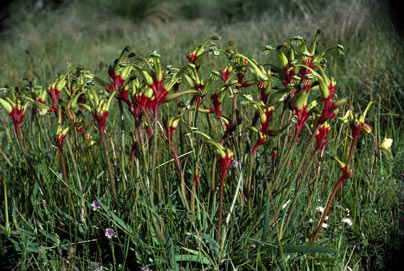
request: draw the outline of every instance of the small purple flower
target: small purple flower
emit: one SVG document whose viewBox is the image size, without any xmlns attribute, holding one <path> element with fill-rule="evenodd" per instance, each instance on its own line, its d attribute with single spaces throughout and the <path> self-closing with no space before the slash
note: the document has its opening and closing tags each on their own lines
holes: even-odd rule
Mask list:
<svg viewBox="0 0 404 271">
<path fill-rule="evenodd" d="M 241 170 L 241 165 L 240 161 L 236 160 L 233 160 L 232 164 L 234 168 L 235 167 L 239 167 Z"/>
<path fill-rule="evenodd" d="M 145 271 L 150 271 L 150 268 L 148 266 L 144 266 L 140 268 L 142 269 L 140 270 Z"/>
<path fill-rule="evenodd" d="M 63 177 L 63 176 L 62 172 L 56 172 L 57 176 L 61 178 Z"/>
<path fill-rule="evenodd" d="M 95 211 L 98 209 L 102 208 L 101 207 L 100 203 L 98 201 L 94 200 L 91 205 L 92 209 Z"/>
<path fill-rule="evenodd" d="M 115 234 L 114 230 L 110 228 L 106 228 L 105 231 L 105 236 L 109 239 L 111 239 Z"/>
</svg>

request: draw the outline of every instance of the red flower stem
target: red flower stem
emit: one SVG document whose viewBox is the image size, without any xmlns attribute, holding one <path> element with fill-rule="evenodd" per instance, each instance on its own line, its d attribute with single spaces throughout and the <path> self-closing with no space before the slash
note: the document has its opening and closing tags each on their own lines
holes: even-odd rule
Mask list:
<svg viewBox="0 0 404 271">
<path fill-rule="evenodd" d="M 154 130 L 152 129 L 154 129 L 151 122 L 149 115 L 146 109 L 142 107 L 141 108 L 142 110 L 144 114 L 143 114 L 145 117 L 149 128 L 151 132 L 152 134 Z"/>
<path fill-rule="evenodd" d="M 290 159 L 287 159 L 291 151 L 295 145 L 298 137 L 298 134 L 295 133 L 291 142 L 289 145 L 289 147 L 286 152 L 285 157 L 285 161 L 283 161 L 283 163 L 286 162 L 288 162 L 286 161 Z"/>
<path fill-rule="evenodd" d="M 272 189 L 271 193 L 273 193 L 277 186 L 279 180 L 286 166 L 290 161 L 291 157 L 291 151 L 293 148 L 296 142 L 296 141 L 290 144 L 284 157 L 283 158 L 282 162 L 278 163 L 281 165 L 273 183 L 272 186 L 271 191 Z"/>
<path fill-rule="evenodd" d="M 141 147 L 144 165 L 146 172 L 148 172 L 148 168 L 149 162 L 147 161 L 145 148 L 145 144 L 144 139 L 142 135 L 142 132 L 140 124 L 141 123 L 135 123 L 136 129 L 136 134 Z M 134 121 L 136 122 L 136 120 Z"/>
<path fill-rule="evenodd" d="M 311 202 L 317 187 L 320 176 L 320 171 L 318 171 L 316 177 L 316 178 L 314 182 L 312 190 L 309 196 L 307 201 L 307 205 L 305 209 L 306 209 L 305 212 L 300 221 L 299 224 L 303 221 L 302 220 L 306 215 L 311 205 Z M 320 156 L 318 164 L 318 165 L 319 170 L 322 162 L 321 159 L 321 156 Z"/>
<path fill-rule="evenodd" d="M 311 146 L 315 139 L 315 135 L 317 131 L 320 126 L 319 122 L 313 131 L 311 136 L 309 142 L 306 147 L 294 176 L 286 192 L 286 193 L 283 194 L 284 198 L 281 203 L 278 207 L 276 212 L 274 214 L 272 219 L 270 223 L 271 224 L 277 219 L 278 215 L 286 201 L 287 201 L 287 197 L 290 193 L 299 175 L 303 165 L 306 157 Z M 271 193 L 272 194 L 274 189 L 276 188 L 275 186 L 280 177 L 281 173 L 284 169 L 286 163 L 284 163 L 281 169 L 278 173 L 277 177 L 272 188 Z M 289 159 L 284 159 L 287 161 L 290 159 L 288 158 Z M 289 157 L 290 153 L 289 152 L 288 157 Z"/>
<path fill-rule="evenodd" d="M 286 113 L 286 109 L 284 108 L 282 111 L 279 127 L 282 127 L 283 126 L 284 118 Z M 277 142 L 281 142 L 281 139 L 282 133 L 279 133 Z M 282 153 L 281 157 L 284 157 L 284 148 L 282 148 Z M 286 139 L 287 141 L 287 136 Z M 287 143 L 286 141 L 285 143 Z"/>
<path fill-rule="evenodd" d="M 238 108 L 237 103 L 237 99 L 238 93 L 234 93 L 231 88 L 232 87 L 229 87 L 232 93 L 233 93 L 233 97 L 232 114 L 232 123 L 236 124 L 238 123 L 237 118 L 237 112 Z M 234 137 L 232 138 L 236 141 L 236 145 L 239 146 L 239 142 L 238 141 L 239 137 Z M 238 124 L 237 126 L 239 126 Z"/>
<path fill-rule="evenodd" d="M 134 171 L 134 167 L 135 155 L 135 149 L 132 148 L 131 150 L 130 157 L 130 163 L 132 170 L 133 171 Z M 135 175 L 136 177 L 136 174 Z"/>
<path fill-rule="evenodd" d="M 217 158 L 215 154 L 212 166 L 211 179 L 211 190 L 209 206 L 210 206 L 210 211 L 212 207 L 213 209 L 213 203 L 214 195 L 216 190 L 215 177 L 217 162 Z M 220 142 L 220 144 L 222 144 L 223 146 L 224 139 L 222 138 Z"/>
<path fill-rule="evenodd" d="M 108 172 L 109 176 L 110 186 L 113 196 L 115 204 L 118 205 L 117 195 L 115 187 L 115 181 L 111 166 L 110 157 L 108 150 L 107 142 L 104 130 L 103 129 L 99 129 L 100 133 L 100 136 L 104 152 Z"/>
<path fill-rule="evenodd" d="M 74 219 L 76 220 L 76 214 L 75 209 L 72 198 L 70 190 L 70 182 L 67 173 L 66 165 L 63 150 L 63 146 L 58 146 L 58 150 L 60 155 L 60 159 L 62 170 L 64 181 L 65 181 L 68 198 L 72 211 Z"/>
<path fill-rule="evenodd" d="M 286 222 L 283 228 L 282 235 L 282 237 L 285 233 L 289 223 L 290 223 L 291 217 L 294 211 L 294 208 L 298 198 L 299 198 L 299 193 L 301 190 L 305 182 L 305 180 L 307 176 L 311 169 L 312 164 L 314 161 L 317 154 L 320 149 L 318 148 L 316 148 L 313 152 L 308 164 L 304 172 L 301 180 L 297 190 L 296 191 L 295 196 L 292 202 L 288 215 Z"/>
<path fill-rule="evenodd" d="M 225 171 L 221 176 L 219 190 L 219 214 L 217 228 L 218 235 L 217 236 L 217 243 L 220 244 L 221 244 L 221 237 L 222 223 L 222 219 L 223 201 L 223 196 L 225 180 L 227 175 L 227 171 Z"/>
<path fill-rule="evenodd" d="M 286 166 L 290 161 L 291 157 L 290 157 L 292 149 L 293 149 L 296 143 L 297 139 L 298 138 L 294 136 L 292 141 L 289 146 L 284 157 L 282 154 L 283 159 L 280 163 L 280 169 L 277 174 L 275 178 L 275 180 L 272 186 L 272 192 L 276 187 L 278 183 L 279 179 L 283 172 Z M 314 140 L 314 132 L 312 135 L 311 141 Z M 306 151 L 308 150 L 306 147 Z M 317 128 L 318 130 L 318 127 Z"/>
<path fill-rule="evenodd" d="M 354 136 L 352 140 L 350 150 L 348 162 L 347 164 L 350 165 L 351 161 L 352 161 L 355 148 L 358 138 L 358 136 Z"/>
<path fill-rule="evenodd" d="M 181 184 L 181 188 L 185 204 L 186 208 L 189 213 L 190 209 L 187 198 L 186 193 L 186 186 L 183 174 L 182 169 L 177 153 L 174 145 L 172 140 L 171 139 L 170 135 L 168 135 L 169 142 L 178 168 L 178 170 L 180 174 Z"/>
<path fill-rule="evenodd" d="M 195 203 L 196 191 L 196 187 L 193 186 L 192 188 L 191 203 L 191 212 L 194 213 L 195 213 Z"/>
<path fill-rule="evenodd" d="M 342 181 L 338 181 L 334 188 L 332 193 L 328 200 L 327 205 L 323 213 L 320 221 L 316 230 L 312 235 L 310 238 L 310 241 L 313 245 L 318 235 L 321 229 L 326 217 L 327 216 L 332 203 L 335 196 L 339 188 L 342 183 Z"/>
<path fill-rule="evenodd" d="M 247 179 L 247 201 L 249 213 L 250 219 L 252 215 L 252 206 L 251 195 L 252 177 L 252 171 L 254 160 L 256 149 L 254 149 L 251 154 L 251 159 L 249 165 Z"/>
<path fill-rule="evenodd" d="M 24 143 L 22 139 L 21 128 L 20 123 L 15 123 L 14 129 L 15 127 L 15 132 L 19 149 L 20 149 L 24 156 L 28 156 L 27 155 Z"/>
</svg>

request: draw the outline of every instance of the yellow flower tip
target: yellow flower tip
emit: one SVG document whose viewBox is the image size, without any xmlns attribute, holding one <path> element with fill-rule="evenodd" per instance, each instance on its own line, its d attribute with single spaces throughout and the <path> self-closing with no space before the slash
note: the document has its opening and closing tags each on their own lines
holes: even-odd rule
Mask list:
<svg viewBox="0 0 404 271">
<path fill-rule="evenodd" d="M 339 157 L 334 156 L 330 157 L 337 162 L 339 163 L 337 164 L 339 164 L 341 168 L 345 168 L 348 166 L 346 164 L 339 159 L 337 158 Z"/>
<path fill-rule="evenodd" d="M 386 138 L 386 136 L 381 143 L 379 147 L 383 149 L 385 149 L 389 151 L 390 152 L 391 152 L 391 148 L 393 141 L 394 140 L 390 138 Z"/>
<path fill-rule="evenodd" d="M 226 156 L 231 159 L 232 159 L 234 154 L 233 153 L 230 149 L 226 149 Z"/>
<path fill-rule="evenodd" d="M 331 86 L 336 86 L 336 80 L 332 77 L 331 76 L 330 81 Z"/>
</svg>

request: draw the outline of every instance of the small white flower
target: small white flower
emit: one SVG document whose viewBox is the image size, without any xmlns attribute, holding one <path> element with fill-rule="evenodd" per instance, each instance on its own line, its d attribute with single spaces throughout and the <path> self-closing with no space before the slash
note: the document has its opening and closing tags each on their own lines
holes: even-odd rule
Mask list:
<svg viewBox="0 0 404 271">
<path fill-rule="evenodd" d="M 316 206 L 316 211 L 317 211 L 322 214 L 324 212 L 324 208 L 320 206 L 318 206 L 317 208 Z"/>
<path fill-rule="evenodd" d="M 282 207 L 282 209 L 285 209 L 289 203 L 290 201 L 289 199 Z"/>
<path fill-rule="evenodd" d="M 328 220 L 328 216 L 326 216 L 325 219 L 326 222 Z"/>
<path fill-rule="evenodd" d="M 343 218 L 341 221 L 348 226 L 352 226 L 353 223 L 352 223 L 351 219 L 347 218 Z"/>
<path fill-rule="evenodd" d="M 310 218 L 308 221 L 308 222 L 310 225 L 313 224 L 313 219 Z"/>
<path fill-rule="evenodd" d="M 322 225 L 323 228 L 327 228 L 328 226 L 328 224 L 324 223 Z"/>
</svg>

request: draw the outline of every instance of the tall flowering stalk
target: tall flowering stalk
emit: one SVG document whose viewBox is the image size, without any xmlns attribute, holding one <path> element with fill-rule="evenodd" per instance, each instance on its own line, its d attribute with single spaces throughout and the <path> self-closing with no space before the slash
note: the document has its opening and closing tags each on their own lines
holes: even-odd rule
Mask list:
<svg viewBox="0 0 404 271">
<path fill-rule="evenodd" d="M 180 161 L 179 160 L 173 141 L 173 133 L 174 131 L 177 127 L 180 120 L 181 116 L 176 116 L 178 117 L 171 118 L 167 121 L 166 126 L 166 134 L 171 148 L 174 156 L 174 159 L 177 165 L 180 176 L 181 182 L 181 188 L 185 204 L 187 210 L 190 211 L 190 209 L 186 194 L 186 186 Z"/>
<path fill-rule="evenodd" d="M 267 139 L 267 135 L 273 135 L 274 131 L 269 130 L 269 124 L 272 114 L 275 109 L 275 106 L 265 106 L 264 102 L 261 100 L 259 101 L 252 101 L 252 102 L 256 110 L 255 116 L 256 115 L 260 116 L 259 117 L 261 128 L 259 131 L 254 127 L 250 127 L 251 130 L 258 134 L 257 140 L 251 151 L 250 163 L 248 171 L 247 180 L 247 196 L 248 206 L 250 217 L 252 213 L 251 187 L 253 182 L 252 171 L 256 152 L 258 148 L 262 145 L 264 145 Z"/>
<path fill-rule="evenodd" d="M 191 208 L 193 214 L 195 211 L 195 201 L 197 188 L 197 184 L 201 176 L 198 168 L 196 168 L 195 174 L 194 174 L 192 190 L 191 201 Z"/>
<path fill-rule="evenodd" d="M 65 86 L 66 84 L 66 78 L 67 74 L 63 74 L 58 78 L 51 84 L 48 86 L 47 93 L 51 98 L 52 104 L 49 108 L 48 110 L 49 112 L 53 112 L 57 115 L 58 108 L 61 92 Z"/>
<path fill-rule="evenodd" d="M 250 128 L 254 130 L 255 130 L 258 135 L 257 141 L 254 146 L 250 156 L 250 163 L 248 171 L 247 180 L 247 200 L 248 208 L 250 216 L 251 218 L 252 212 L 252 202 L 251 189 L 253 180 L 252 173 L 253 166 L 255 157 L 255 154 L 259 146 L 263 145 L 265 143 L 267 136 L 260 131 L 258 131 L 253 127 Z"/>
<path fill-rule="evenodd" d="M 25 146 L 21 129 L 21 125 L 28 107 L 30 101 L 25 101 L 26 97 L 21 93 L 14 93 L 14 91 L 8 88 L 11 97 L 7 97 L 4 99 L 0 97 L 0 103 L 12 119 L 13 121 L 15 134 L 19 148 L 22 153 L 26 163 L 27 163 L 31 171 L 38 183 L 42 194 L 45 188 L 44 187 L 39 177 L 36 172 L 32 162 L 29 156 Z"/>
<path fill-rule="evenodd" d="M 11 96 L 12 97 L 0 98 L 0 102 L 13 121 L 14 129 L 19 147 L 25 156 L 27 155 L 25 147 L 22 136 L 21 128 L 21 124 L 24 118 L 29 102 L 24 102 L 24 97 L 20 95 L 16 96 L 14 91 L 10 90 Z"/>
<path fill-rule="evenodd" d="M 58 123 L 56 132 L 55 137 L 56 141 L 56 145 L 58 149 L 63 176 L 66 186 L 66 190 L 69 202 L 70 205 L 73 213 L 73 216 L 76 220 L 76 214 L 70 190 L 70 182 L 68 177 L 66 165 L 65 158 L 63 150 L 63 142 L 66 136 L 69 129 L 69 127 L 63 128 L 62 121 L 62 112 L 60 107 L 59 106 L 58 115 Z"/>
<path fill-rule="evenodd" d="M 351 110 L 349 119 L 352 136 L 351 145 L 348 159 L 348 163 L 345 164 L 335 157 L 334 158 L 339 164 L 342 172 L 341 176 L 337 182 L 327 203 L 327 204 L 317 228 L 312 234 L 310 240 L 313 245 L 320 231 L 331 206 L 333 200 L 338 190 L 343 183 L 353 176 L 353 171 L 351 167 L 351 163 L 353 155 L 359 136 L 361 130 L 365 131 L 365 132 L 370 134 L 371 128 L 368 124 L 364 123 L 365 118 L 368 111 L 372 102 L 370 102 L 363 113 L 359 116 L 353 114 Z"/>
<path fill-rule="evenodd" d="M 91 104 L 91 106 L 86 105 L 81 103 L 81 105 L 89 110 L 93 115 L 93 117 L 97 124 L 102 145 L 105 157 L 106 164 L 109 177 L 110 186 L 114 201 L 117 206 L 118 200 L 115 185 L 115 178 L 112 169 L 105 132 L 106 126 L 106 120 L 109 114 L 109 110 L 112 100 L 117 93 L 117 91 L 112 92 L 109 98 L 99 97 L 94 87 L 90 87 L 88 94 L 89 99 Z"/>
<path fill-rule="evenodd" d="M 351 110 L 349 116 L 349 124 L 351 129 L 352 137 L 351 145 L 349 154 L 348 163 L 349 164 L 350 164 L 353 158 L 354 151 L 359 137 L 360 132 L 362 129 L 365 133 L 369 133 L 371 132 L 371 128 L 368 124 L 364 122 L 367 113 L 372 103 L 371 101 L 367 106 L 364 112 L 359 117 L 357 114 L 353 114 Z"/>
<path fill-rule="evenodd" d="M 140 76 L 145 81 L 139 87 L 135 87 L 132 105 L 132 110 L 138 118 L 141 111 L 143 112 L 153 133 L 153 139 L 152 162 L 150 192 L 152 199 L 154 196 L 154 189 L 156 178 L 157 152 L 158 148 L 157 143 L 158 135 L 159 111 L 160 105 L 174 99 L 176 99 L 182 95 L 197 92 L 191 89 L 181 92 L 170 93 L 170 92 L 178 82 L 181 75 L 185 72 L 186 68 L 181 69 L 173 74 L 168 75 L 164 73 L 161 64 L 160 55 L 155 51 L 147 58 L 143 57 L 139 57 L 138 60 L 144 63 L 147 68 L 143 68 L 140 64 L 134 64 L 133 66 Z M 151 113 L 153 117 L 153 125 L 148 118 L 147 112 Z"/>
<path fill-rule="evenodd" d="M 340 164 L 341 170 L 341 175 L 333 189 L 332 193 L 329 198 L 326 206 L 324 210 L 321 218 L 316 229 L 312 234 L 310 238 L 310 241 L 313 245 L 318 235 L 328 214 L 330 208 L 334 198 L 340 186 L 350 178 L 352 177 L 352 171 L 347 165 L 336 158 L 333 158 Z"/>
<path fill-rule="evenodd" d="M 213 36 L 206 40 L 205 40 L 203 44 L 195 47 L 192 51 L 188 53 L 187 57 L 190 62 L 195 65 L 197 71 L 199 71 L 202 56 L 208 52 L 204 50 L 210 42 L 213 40 L 220 40 L 220 37 L 216 36 Z"/>
<path fill-rule="evenodd" d="M 219 211 L 218 209 L 219 214 L 217 228 L 217 241 L 220 245 L 221 241 L 222 219 L 223 213 L 223 195 L 225 182 L 228 172 L 233 161 L 233 153 L 230 149 L 222 147 L 221 145 L 218 145 L 216 152 L 218 156 L 219 161 L 218 159 L 221 174 L 219 188 Z"/>
<path fill-rule="evenodd" d="M 127 179 L 125 168 L 125 131 L 124 110 L 123 105 L 124 101 L 130 108 L 131 103 L 128 96 L 130 85 L 131 85 L 128 78 L 131 74 L 133 67 L 129 62 L 129 58 L 134 57 L 135 55 L 129 47 L 125 47 L 118 58 L 114 61 L 114 65 L 109 67 L 108 73 L 112 82 L 108 85 L 106 89 L 111 93 L 117 91 L 118 95 L 115 95 L 118 101 L 120 113 L 121 129 L 121 167 L 123 178 L 123 186 L 126 191 L 126 177 Z"/>
<path fill-rule="evenodd" d="M 223 147 L 223 145 L 215 141 L 209 136 L 199 131 L 194 132 L 200 134 L 207 138 L 207 143 L 213 146 L 215 154 L 216 154 L 220 168 L 220 172 L 219 195 L 219 204 L 217 228 L 217 241 L 220 245 L 221 243 L 222 220 L 223 216 L 223 195 L 225 183 L 226 178 L 231 165 L 233 161 L 233 153 L 230 149 Z"/>
<path fill-rule="evenodd" d="M 324 151 L 325 148 L 328 142 L 327 138 L 330 132 L 330 125 L 326 122 L 320 126 L 317 131 L 315 136 L 316 140 L 316 145 L 314 151 L 313 151 L 302 177 L 301 178 L 299 185 L 295 193 L 295 196 L 291 204 L 288 215 L 287 219 L 283 228 L 283 231 L 282 236 L 284 235 L 291 219 L 297 199 L 299 198 L 299 194 L 305 182 L 306 178 L 311 170 L 312 163 L 314 162 L 315 158 L 320 151 Z"/>
</svg>

